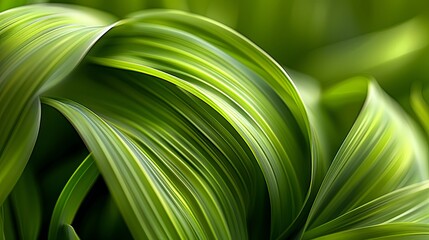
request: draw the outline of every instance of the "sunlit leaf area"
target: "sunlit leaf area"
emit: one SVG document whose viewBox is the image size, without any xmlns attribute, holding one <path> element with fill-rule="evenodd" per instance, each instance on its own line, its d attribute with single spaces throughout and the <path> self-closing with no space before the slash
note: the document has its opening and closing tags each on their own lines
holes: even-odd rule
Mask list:
<svg viewBox="0 0 429 240">
<path fill-rule="evenodd" d="M 59 1 L 27 0 L 0 0 L 0 240 L 26 239 L 233 239 L 326 239 L 390 239 L 429 240 L 429 1 L 382 0 L 374 1 L 350 0 L 66 0 Z"/>
</svg>

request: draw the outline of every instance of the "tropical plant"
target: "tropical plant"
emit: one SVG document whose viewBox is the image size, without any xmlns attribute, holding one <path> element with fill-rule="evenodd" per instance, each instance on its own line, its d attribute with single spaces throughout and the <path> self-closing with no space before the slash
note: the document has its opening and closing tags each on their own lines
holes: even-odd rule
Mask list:
<svg viewBox="0 0 429 240">
<path fill-rule="evenodd" d="M 39 4 L 17 7 L 28 2 L 3 1 L 0 25 L 0 239 L 76 239 L 80 237 L 87 239 L 249 239 L 425 239 L 429 238 L 429 168 L 428 164 L 429 108 L 427 104 L 428 91 L 423 83 L 399 83 L 400 89 L 412 85 L 412 94 L 405 93 L 386 80 L 394 73 L 401 74 L 401 69 L 389 69 L 389 63 L 413 62 L 413 53 L 427 51 L 426 20 L 421 17 L 413 18 L 391 28 L 326 47 L 327 40 L 321 32 L 311 43 L 320 47 L 294 65 L 280 59 L 285 65 L 320 78 L 320 82 L 305 74 L 284 68 L 260 48 L 231 28 L 205 17 L 182 11 L 162 9 L 127 13 L 144 7 L 143 2 L 133 1 L 118 10 L 101 4 L 100 8 L 125 17 L 121 18 L 93 9 L 73 5 Z M 209 1 L 165 1 L 161 7 L 170 6 L 210 16 L 211 11 L 201 12 Z M 259 9 L 254 4 L 251 10 L 279 16 L 273 7 L 279 0 L 272 0 L 273 5 Z M 225 23 L 239 30 L 244 29 L 231 12 Z M 240 10 L 245 1 L 218 1 L 223 6 L 233 5 Z M 384 92 L 383 87 L 392 89 L 395 100 Z M 370 75 L 380 76 L 382 87 Z M 299 27 L 293 20 L 288 27 L 292 29 Z M 88 1 L 90 6 L 97 7 L 97 1 Z M 146 1 L 152 8 L 157 1 Z M 346 51 L 358 47 L 358 53 Z M 222 18 L 218 11 L 213 18 Z M 264 31 L 263 23 L 256 30 Z M 256 41 L 268 41 L 265 36 Z M 296 1 L 284 1 L 300 5 Z"/>
</svg>

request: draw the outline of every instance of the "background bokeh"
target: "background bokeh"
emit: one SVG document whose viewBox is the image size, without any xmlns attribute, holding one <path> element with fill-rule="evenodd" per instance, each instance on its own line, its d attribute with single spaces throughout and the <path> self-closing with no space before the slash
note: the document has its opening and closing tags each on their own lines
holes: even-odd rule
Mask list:
<svg viewBox="0 0 429 240">
<path fill-rule="evenodd" d="M 348 1 L 334 0 L 322 0 L 318 1 L 308 0 L 126 0 L 54 0 L 49 2 L 81 5 L 103 10 L 121 18 L 135 11 L 157 8 L 178 9 L 206 16 L 233 28 L 254 42 L 266 51 L 285 67 L 310 75 L 321 82 L 324 87 L 356 75 L 369 75 L 375 77 L 386 91 L 398 99 L 406 98 L 410 85 L 414 82 L 425 82 L 429 73 L 428 49 L 429 41 L 429 2 L 422 0 L 407 1 L 403 0 L 352 0 Z M 42 0 L 20 1 L 12 3 L 17 6 L 27 3 L 47 2 Z M 0 10 L 10 6 L 4 6 L 0 4 Z"/>
</svg>

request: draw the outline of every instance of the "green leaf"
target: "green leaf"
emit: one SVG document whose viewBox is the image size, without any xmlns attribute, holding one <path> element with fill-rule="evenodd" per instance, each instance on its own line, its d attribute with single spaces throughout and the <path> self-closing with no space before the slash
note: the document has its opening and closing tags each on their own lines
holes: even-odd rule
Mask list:
<svg viewBox="0 0 429 240">
<path fill-rule="evenodd" d="M 36 238 L 39 227 L 37 223 L 27 228 L 29 219 L 24 219 L 21 211 L 29 206 L 27 195 L 38 195 L 22 190 L 31 185 L 19 183 L 8 201 L 4 201 L 22 173 L 34 146 L 40 120 L 40 96 L 45 96 L 43 102 L 57 109 L 72 123 L 93 155 L 97 168 L 89 157 L 75 173 L 59 198 L 52 217 L 50 238 L 79 239 L 71 224 L 81 202 L 100 171 L 121 213 L 135 239 L 156 238 L 162 239 L 191 238 L 223 239 L 310 238 L 425 238 L 428 233 L 428 158 L 427 147 L 413 121 L 372 81 L 362 78 L 347 81 L 322 95 L 318 86 L 296 80 L 298 90 L 283 69 L 259 48 L 232 30 L 205 18 L 177 11 L 159 10 L 133 14 L 117 23 L 109 16 L 83 8 L 67 8 L 63 6 L 36 5 L 9 10 L 0 14 L 0 130 L 0 203 L 5 213 L 0 219 L 6 238 L 14 236 L 13 212 L 9 203 L 16 208 L 16 222 L 23 238 Z M 427 46 L 422 28 L 426 23 L 418 18 L 390 30 L 356 40 L 370 43 L 364 50 L 365 61 L 356 63 L 352 53 L 352 66 L 343 71 L 372 69 L 392 60 L 398 60 Z M 335 136 L 330 136 L 323 104 L 331 108 L 349 102 L 360 107 L 359 115 L 347 115 L 354 110 L 332 110 L 354 123 L 331 164 L 330 152 L 349 125 L 339 126 Z M 424 99 L 417 96 L 411 102 L 424 127 L 427 110 Z M 385 53 L 373 58 L 372 49 L 380 49 Z M 332 64 L 326 56 L 317 62 Z M 37 208 L 30 210 L 28 215 L 37 216 Z M 399 45 L 395 36 L 403 36 Z M 389 52 L 389 46 L 400 46 Z M 178 2 L 164 1 L 171 6 Z M 349 42 L 342 47 L 355 46 Z M 380 42 L 388 44 L 379 48 Z"/>
<path fill-rule="evenodd" d="M 71 121 L 82 136 L 88 147 L 92 152 L 101 172 L 109 187 L 109 188 L 130 228 L 136 238 L 143 238 L 157 236 L 165 233 L 168 235 L 174 227 L 172 222 L 167 222 L 161 225 L 165 228 L 162 232 L 160 225 L 156 226 L 157 222 L 169 219 L 166 212 L 158 213 L 155 211 L 168 207 L 157 199 L 158 189 L 153 187 L 148 178 L 151 177 L 144 173 L 145 167 L 148 172 L 151 166 L 147 166 L 144 153 L 130 139 L 89 110 L 77 104 L 67 101 L 60 101 L 45 99 L 46 103 L 56 108 L 66 116 Z M 147 222 L 143 219 L 151 219 Z"/>
<path fill-rule="evenodd" d="M 428 179 L 427 149 L 421 144 L 423 142 L 412 121 L 374 82 L 364 78 L 349 79 L 347 85 L 362 86 L 368 86 L 363 88 L 355 88 L 354 91 L 360 91 L 367 98 L 353 126 L 338 152 L 324 180 L 313 205 L 307 223 L 308 231 L 323 225 L 344 214 L 348 214 L 355 209 L 382 196 L 402 187 Z M 343 91 L 348 89 L 343 84 L 328 93 L 330 99 L 335 101 L 335 96 L 344 96 Z M 347 226 L 347 222 L 342 223 Z"/>
<path fill-rule="evenodd" d="M 63 226 L 62 230 L 64 235 L 60 239 L 74 240 L 78 240 L 80 239 L 79 237 L 72 226 L 67 224 Z"/>
<path fill-rule="evenodd" d="M 219 208 L 223 207 L 215 195 L 211 187 L 202 176 L 198 176 L 190 167 L 176 160 L 177 166 L 170 165 L 165 158 L 157 162 L 152 160 L 157 153 L 141 147 L 132 139 L 118 129 L 83 107 L 67 101 L 59 102 L 47 99 L 46 102 L 59 110 L 73 123 L 84 139 L 89 148 L 93 153 L 100 170 L 128 225 L 135 238 L 159 236 L 181 236 L 222 236 L 227 239 L 229 234 L 247 234 L 243 232 L 230 232 L 224 218 L 223 213 Z M 174 159 L 178 157 L 172 151 L 168 158 Z M 237 206 L 236 211 L 240 211 L 241 207 Z M 232 207 L 229 211 L 235 211 Z M 222 183 L 219 178 L 218 182 Z"/>
<path fill-rule="evenodd" d="M 426 136 L 429 137 L 429 106 L 425 99 L 424 99 L 422 91 L 423 90 L 421 85 L 414 85 L 411 92 L 410 101 L 411 106 L 413 110 L 417 116 L 417 118 L 422 126 L 426 133 Z"/>
<path fill-rule="evenodd" d="M 37 99 L 23 107 L 22 112 L 15 111 L 10 114 L 16 113 L 15 123 L 10 122 L 9 126 L 5 126 L 10 115 L 8 115 L 9 111 L 0 112 L 0 117 L 3 121 L 0 121 L 0 129 L 2 129 L 2 133 L 0 137 L 0 204 L 2 204 L 18 180 L 29 158 L 34 146 L 38 132 L 40 119 L 40 103 Z M 0 111 L 10 107 L 2 105 L 0 107 Z M 0 93 L 0 98 L 5 94 Z M 6 132 L 10 135 L 2 135 Z M 5 118 L 1 116 L 6 115 Z"/>
<path fill-rule="evenodd" d="M 180 195 L 174 191 L 170 195 L 179 197 L 178 201 L 184 198 L 189 202 L 197 202 L 195 211 L 199 211 L 199 205 L 204 205 L 213 200 L 206 200 L 200 203 L 205 195 L 200 196 L 197 186 L 204 184 L 204 188 L 214 191 L 217 199 L 223 207 L 222 213 L 229 223 L 228 225 L 235 234 L 242 234 L 245 229 L 245 217 L 244 208 L 251 214 L 256 209 L 263 214 L 265 209 L 257 206 L 264 206 L 265 187 L 262 176 L 254 159 L 251 152 L 229 123 L 198 99 L 165 82 L 139 74 L 109 69 L 103 69 L 96 74 L 104 79 L 102 84 L 98 81 L 91 81 L 81 76 L 75 78 L 83 81 L 75 82 L 79 89 L 92 89 L 88 86 L 97 87 L 99 96 L 110 96 L 101 101 L 85 90 L 81 90 L 77 99 L 108 119 L 142 145 L 149 152 L 153 152 L 148 160 L 164 168 L 163 172 L 180 191 Z M 200 222 L 207 221 L 205 216 L 200 216 Z M 253 222 L 262 222 L 263 218 L 256 218 Z M 66 86 L 65 89 L 72 90 L 72 86 Z M 254 230 L 262 229 L 255 226 Z M 123 109 L 122 104 L 128 107 Z M 166 166 L 177 166 L 172 168 Z"/>
<path fill-rule="evenodd" d="M 200 99 L 214 109 L 234 127 L 252 151 L 264 175 L 268 188 L 271 207 L 272 237 L 276 237 L 292 226 L 306 203 L 310 192 L 314 191 L 322 169 L 319 163 L 319 152 L 315 151 L 310 156 L 310 148 L 317 148 L 309 125 L 306 111 L 293 85 L 284 71 L 270 58 L 258 48 L 231 30 L 212 21 L 196 16 L 174 11 L 148 11 L 144 13 L 134 15 L 123 21 L 105 38 L 101 47 L 95 51 L 92 58 L 95 63 L 116 68 L 134 71 L 154 76 L 170 82 Z"/>
<path fill-rule="evenodd" d="M 81 164 L 74 173 L 69 180 L 60 195 L 56 204 L 52 215 L 48 237 L 48 239 L 61 239 L 58 234 L 64 229 L 66 225 L 70 225 L 72 222 L 77 212 L 79 207 L 90 189 L 99 175 L 99 172 L 90 154 Z"/>
<path fill-rule="evenodd" d="M 401 239 L 410 240 L 423 240 L 428 239 L 429 235 L 429 224 L 407 223 L 393 223 L 389 224 L 379 225 L 374 226 L 359 228 L 340 232 L 328 235 L 314 239 L 320 240 L 341 239 L 355 240 L 368 239 L 376 239 L 403 240 Z"/>
<path fill-rule="evenodd" d="M 304 236 L 305 239 L 312 239 L 317 237 L 347 230 L 390 223 L 399 223 L 403 222 L 414 223 L 429 223 L 429 181 L 424 181 L 424 182 L 405 187 L 392 192 L 354 209 L 342 215 L 337 218 L 311 230 L 306 232 Z"/>
<path fill-rule="evenodd" d="M 0 53 L 0 73 L 0 127 L 1 131 L 0 138 L 0 204 L 2 204 L 6 197 L 12 189 L 23 170 L 33 149 L 38 131 L 40 119 L 40 106 L 38 98 L 39 94 L 47 90 L 58 83 L 74 69 L 97 39 L 111 28 L 107 25 L 111 19 L 95 11 L 81 9 L 79 10 L 57 6 L 39 5 L 33 5 L 13 9 L 0 13 Z"/>
<path fill-rule="evenodd" d="M 0 239 L 3 240 L 5 239 L 5 226 L 4 221 L 5 223 L 4 214 L 5 216 L 4 211 L 4 206 L 2 206 L 4 205 L 0 206 Z"/>
<path fill-rule="evenodd" d="M 14 216 L 18 229 L 20 239 L 38 239 L 39 234 L 42 222 L 42 209 L 40 192 L 39 191 L 36 180 L 31 171 L 32 170 L 26 169 L 15 186 L 13 190 L 10 195 L 11 204 L 13 207 Z"/>
<path fill-rule="evenodd" d="M 12 209 L 12 205 L 10 203 L 10 199 L 8 199 L 3 203 L 2 207 L 3 215 L 3 228 L 1 233 L 0 231 L 0 238 L 3 237 L 7 240 L 11 239 L 15 239 L 17 238 L 16 234 L 17 236 L 15 225 L 15 221 L 13 217 Z"/>
</svg>

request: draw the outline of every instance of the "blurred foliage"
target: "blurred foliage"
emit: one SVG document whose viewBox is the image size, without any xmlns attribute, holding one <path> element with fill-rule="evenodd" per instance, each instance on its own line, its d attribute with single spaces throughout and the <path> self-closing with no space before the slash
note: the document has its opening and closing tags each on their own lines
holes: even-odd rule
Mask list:
<svg viewBox="0 0 429 240">
<path fill-rule="evenodd" d="M 43 2 L 72 4 L 97 9 L 111 14 L 77 8 L 78 16 L 62 8 L 46 10 L 59 13 L 58 26 L 77 17 L 84 25 L 74 26 L 81 38 L 64 38 L 65 44 L 53 47 L 68 59 L 41 57 L 52 48 L 48 38 L 31 44 L 35 54 L 29 57 L 13 48 L 25 44 L 26 35 L 19 40 L 1 27 L 0 79 L 1 101 L 0 167 L 3 167 L 0 216 L 0 239 L 51 239 L 100 238 L 105 239 L 157 237 L 182 238 L 191 232 L 209 238 L 250 238 L 355 239 L 385 237 L 424 238 L 429 235 L 429 188 L 428 175 L 429 103 L 429 2 L 422 0 L 341 1 L 337 0 L 93 0 L 26 1 L 0 0 L 0 11 L 24 5 Z M 134 14 L 138 11 L 163 8 L 180 10 L 201 15 L 222 23 L 254 42 L 258 48 L 225 29 L 205 20 L 166 13 L 158 17 Z M 11 68 L 26 61 L 46 66 L 47 75 L 28 66 L 28 73 Z M 6 147 L 9 135 L 22 149 L 35 148 L 30 152 Z M 260 49 L 272 56 L 291 76 L 285 75 Z M 14 96 L 7 80 L 16 85 L 23 83 Z M 118 25 L 106 27 L 117 19 L 127 19 Z M 151 130 L 141 129 L 141 123 L 156 127 Z M 197 177 L 183 177 L 180 173 L 188 171 Z M 38 133 L 33 121 L 41 117 Z M 214 47 L 201 50 L 201 42 Z M 56 97 L 44 99 L 40 108 L 39 96 Z M 144 218 L 157 219 L 146 226 Z M 15 17 L 25 21 L 25 13 Z M 9 21 L 3 14 L 0 23 Z M 15 108 L 24 110 L 9 115 Z M 33 89 L 27 97 L 25 89 Z M 179 111 L 189 114 L 185 119 Z M 103 177 L 96 180 L 99 170 Z M 110 27 L 115 28 L 103 37 Z M 8 162 L 2 159 L 21 159 Z M 16 170 L 7 172 L 11 165 Z"/>
<path fill-rule="evenodd" d="M 182 10 L 206 16 L 233 28 L 254 42 L 285 66 L 310 75 L 328 85 L 359 74 L 367 74 L 375 77 L 380 84 L 390 93 L 400 98 L 407 94 L 404 88 L 409 89 L 412 81 L 425 81 L 429 67 L 425 60 L 428 53 L 429 31 L 429 8 L 426 0 L 407 1 L 403 0 L 358 1 L 323 0 L 319 1 L 307 0 L 150 0 L 116 0 L 111 0 L 107 3 L 101 0 L 59 0 L 49 2 L 56 3 L 76 4 L 106 11 L 118 17 L 124 17 L 139 10 L 165 8 Z M 30 0 L 28 1 L 1 1 L 0 10 L 30 3 L 48 2 L 43 0 Z"/>
<path fill-rule="evenodd" d="M 369 74 L 375 76 L 379 82 L 389 81 L 393 84 L 397 84 L 405 76 L 416 75 L 412 78 L 421 76 L 420 72 L 428 69 L 422 60 L 427 54 L 429 15 L 428 1 L 418 0 L 412 2 L 401 0 L 360 1 L 356 0 L 347 1 L 329 0 L 314 1 L 310 0 L 229 0 L 178 0 L 146 1 L 130 0 L 125 4 L 119 0 L 111 0 L 107 5 L 100 1 L 81 1 L 66 0 L 53 2 L 72 3 L 101 9 L 123 18 L 129 13 L 144 9 L 157 8 L 179 9 L 206 16 L 234 28 L 257 44 L 285 66 L 308 73 L 317 79 L 327 81 L 337 81 L 359 74 Z M 380 65 L 388 62 L 384 68 L 376 69 Z M 399 60 L 392 64 L 394 59 Z M 320 56 L 324 51 L 326 55 Z"/>
</svg>

